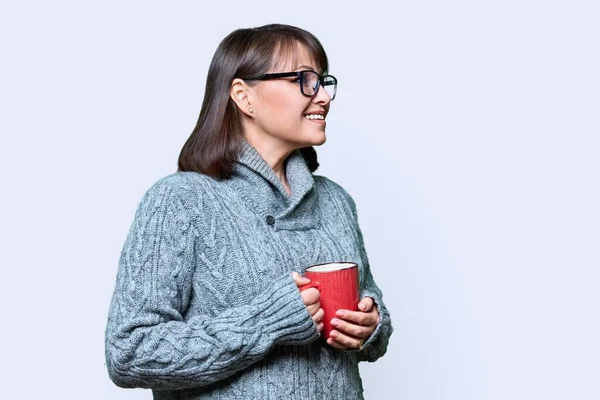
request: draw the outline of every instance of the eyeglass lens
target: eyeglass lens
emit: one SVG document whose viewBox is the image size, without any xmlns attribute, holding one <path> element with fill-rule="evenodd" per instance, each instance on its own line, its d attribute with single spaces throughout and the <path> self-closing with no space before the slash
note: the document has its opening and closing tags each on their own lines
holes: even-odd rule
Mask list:
<svg viewBox="0 0 600 400">
<path fill-rule="evenodd" d="M 310 96 L 314 96 L 317 92 L 321 83 L 319 81 L 320 77 L 316 72 L 310 71 L 304 71 L 303 74 L 303 83 L 302 90 L 305 95 Z M 335 98 L 337 84 L 334 77 L 329 76 L 325 76 L 323 79 L 323 86 L 333 101 L 334 96 Z"/>
</svg>

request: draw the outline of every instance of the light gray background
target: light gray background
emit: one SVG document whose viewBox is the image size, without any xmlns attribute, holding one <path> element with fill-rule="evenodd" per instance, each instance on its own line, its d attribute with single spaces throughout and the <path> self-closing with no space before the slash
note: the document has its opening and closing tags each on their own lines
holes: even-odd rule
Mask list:
<svg viewBox="0 0 600 400">
<path fill-rule="evenodd" d="M 327 144 L 318 149 L 322 173 L 343 185 L 355 198 L 375 278 L 382 289 L 396 329 L 384 359 L 361 367 L 367 399 L 419 400 L 600 399 L 599 245 L 600 235 L 599 8 L 596 1 L 432 1 L 392 2 L 377 1 L 363 3 L 252 1 L 203 5 L 200 1 L 2 2 L 0 8 L 0 76 L 2 299 L 3 398 L 149 399 L 149 391 L 119 389 L 109 381 L 104 365 L 103 334 L 120 252 L 140 198 L 153 182 L 175 170 L 178 152 L 194 126 L 200 108 L 208 64 L 220 40 L 235 28 L 282 22 L 301 26 L 320 37 L 341 85 L 329 119 Z"/>
</svg>

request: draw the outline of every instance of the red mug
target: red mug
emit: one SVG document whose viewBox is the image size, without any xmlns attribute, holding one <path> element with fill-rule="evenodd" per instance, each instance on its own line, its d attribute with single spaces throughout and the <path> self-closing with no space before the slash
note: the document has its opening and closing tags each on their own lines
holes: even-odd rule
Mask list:
<svg viewBox="0 0 600 400">
<path fill-rule="evenodd" d="M 359 295 L 359 285 L 358 268 L 357 264 L 349 262 L 336 262 L 324 264 L 314 265 L 306 269 L 304 276 L 312 281 L 308 284 L 300 287 L 300 292 L 311 287 L 316 287 L 320 292 L 320 303 L 321 307 L 324 311 L 322 336 L 326 339 L 330 337 L 330 332 L 334 329 L 331 325 L 331 320 L 336 317 L 336 311 L 340 309 L 344 309 L 352 311 L 358 311 Z"/>
</svg>

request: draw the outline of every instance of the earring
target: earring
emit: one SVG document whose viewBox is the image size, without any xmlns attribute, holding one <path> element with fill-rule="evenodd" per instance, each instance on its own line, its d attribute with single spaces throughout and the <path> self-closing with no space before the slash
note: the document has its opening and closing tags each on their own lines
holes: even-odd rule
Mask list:
<svg viewBox="0 0 600 400">
<path fill-rule="evenodd" d="M 249 111 L 251 113 L 253 113 L 253 110 L 250 106 Z"/>
</svg>

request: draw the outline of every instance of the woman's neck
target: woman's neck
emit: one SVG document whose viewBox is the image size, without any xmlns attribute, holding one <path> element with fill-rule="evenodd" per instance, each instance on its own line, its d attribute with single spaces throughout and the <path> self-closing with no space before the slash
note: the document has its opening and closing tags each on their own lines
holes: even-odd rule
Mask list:
<svg viewBox="0 0 600 400">
<path fill-rule="evenodd" d="M 293 149 L 286 148 L 279 143 L 262 139 L 254 135 L 250 135 L 246 134 L 245 137 L 247 141 L 261 156 L 272 169 L 277 177 L 281 182 L 287 193 L 291 195 L 291 190 L 288 183 L 285 171 L 285 161 L 290 154 L 292 153 Z"/>
</svg>

